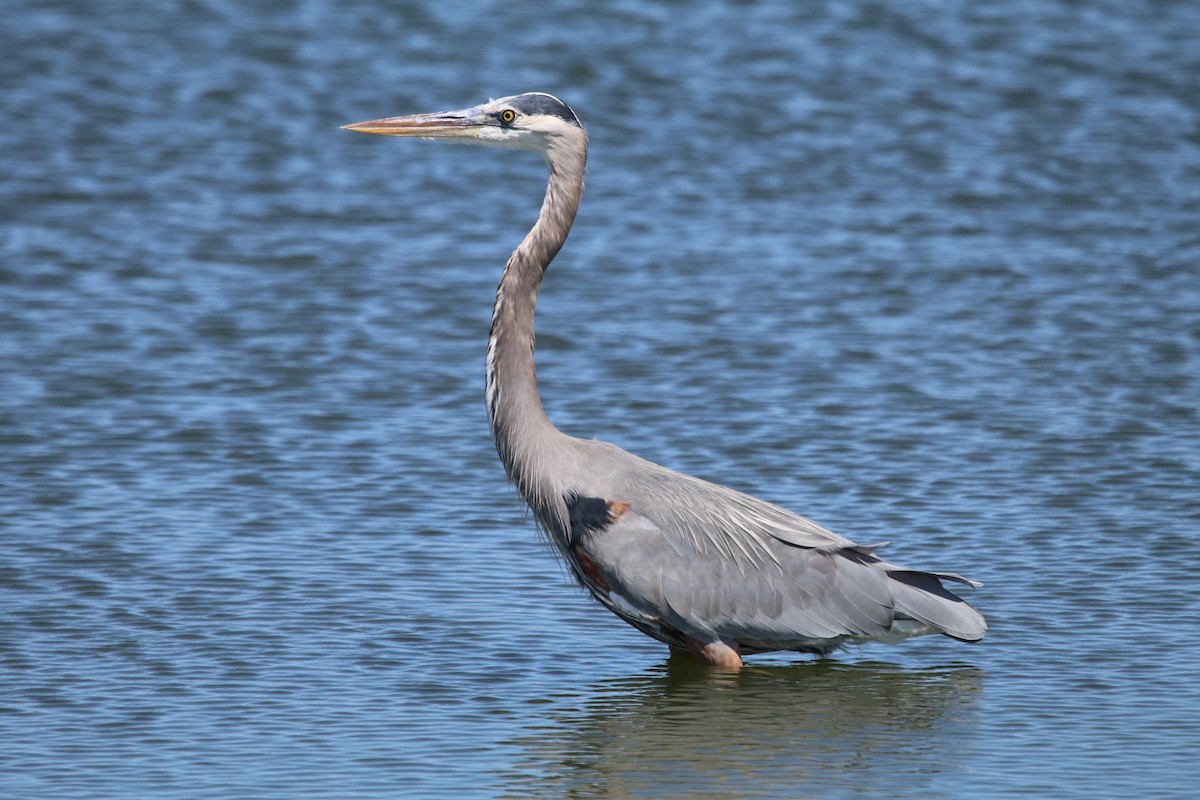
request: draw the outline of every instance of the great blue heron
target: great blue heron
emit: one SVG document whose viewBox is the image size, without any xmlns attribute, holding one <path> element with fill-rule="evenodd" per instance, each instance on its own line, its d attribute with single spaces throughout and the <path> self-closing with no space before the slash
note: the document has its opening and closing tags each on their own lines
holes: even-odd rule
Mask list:
<svg viewBox="0 0 1200 800">
<path fill-rule="evenodd" d="M 469 109 L 373 120 L 344 126 L 350 131 L 472 143 L 534 151 L 542 155 L 549 168 L 547 191 L 536 223 L 509 258 L 497 288 L 486 358 L 486 404 L 495 445 L 508 475 L 575 578 L 603 605 L 638 630 L 669 645 L 673 655 L 689 654 L 714 667 L 741 667 L 742 655 L 786 650 L 825 654 L 849 641 L 894 641 L 914 635 L 940 633 L 966 642 L 982 639 L 987 627 L 981 613 L 941 585 L 944 580 L 979 586 L 957 574 L 907 569 L 878 558 L 875 545 L 859 545 L 775 504 L 659 466 L 608 443 L 571 437 L 557 430 L 547 418 L 537 390 L 533 349 L 535 305 L 544 273 L 568 236 L 582 196 L 588 138 L 575 113 L 554 95 L 530 93 L 493 100 Z"/>
</svg>

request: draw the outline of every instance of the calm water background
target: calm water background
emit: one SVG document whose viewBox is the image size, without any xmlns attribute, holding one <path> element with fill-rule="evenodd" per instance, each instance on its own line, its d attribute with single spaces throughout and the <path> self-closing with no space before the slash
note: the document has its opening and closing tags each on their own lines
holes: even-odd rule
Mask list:
<svg viewBox="0 0 1200 800">
<path fill-rule="evenodd" d="M 0 3 L 0 683 L 0 798 L 730 797 L 1187 797 L 1199 783 L 1200 341 L 1200 5 L 1193 2 L 610 3 L 572 10 L 503 2 Z M 974 597 L 993 627 L 977 647 L 939 638 L 849 651 L 829 660 L 766 656 L 735 677 L 667 667 L 664 649 L 611 617 L 566 582 L 506 484 L 488 436 L 482 398 L 483 343 L 497 273 L 539 205 L 544 172 L 533 156 L 350 135 L 338 125 L 389 114 L 446 109 L 534 88 L 561 94 L 592 132 L 591 179 L 577 228 L 544 287 L 538 360 L 546 407 L 560 427 L 786 504 L 911 565 L 955 569 L 987 583 Z"/>
</svg>

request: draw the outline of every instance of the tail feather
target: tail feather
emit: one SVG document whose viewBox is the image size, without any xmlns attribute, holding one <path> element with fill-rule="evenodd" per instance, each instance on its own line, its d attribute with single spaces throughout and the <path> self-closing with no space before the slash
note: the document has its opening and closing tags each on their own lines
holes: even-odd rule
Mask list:
<svg viewBox="0 0 1200 800">
<path fill-rule="evenodd" d="M 966 578 L 956 573 L 944 572 L 929 572 L 925 573 L 941 580 L 948 580 L 963 584 L 973 588 L 980 588 L 984 583 Z"/>
<path fill-rule="evenodd" d="M 969 642 L 981 640 L 987 630 L 987 623 L 980 612 L 942 585 L 939 578 L 961 581 L 971 586 L 975 583 L 955 575 L 899 570 L 888 570 L 897 615 L 910 618 L 930 626 L 953 638 Z"/>
</svg>

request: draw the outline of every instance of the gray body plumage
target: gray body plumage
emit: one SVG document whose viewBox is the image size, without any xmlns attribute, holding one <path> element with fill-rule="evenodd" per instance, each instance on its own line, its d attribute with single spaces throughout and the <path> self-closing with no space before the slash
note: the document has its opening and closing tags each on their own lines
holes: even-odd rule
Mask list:
<svg viewBox="0 0 1200 800">
<path fill-rule="evenodd" d="M 588 139 L 572 110 L 550 95 L 536 93 L 500 99 L 464 111 L 377 120 L 346 127 L 365 132 L 454 139 L 537 151 L 550 167 L 547 192 L 536 224 L 510 257 L 498 286 L 487 350 L 486 400 L 493 437 L 505 469 L 571 573 L 604 605 L 637 629 L 673 646 L 698 652 L 703 645 L 726 646 L 736 653 L 793 650 L 824 653 L 848 641 L 892 641 L 912 635 L 938 632 L 967 642 L 981 639 L 987 627 L 981 613 L 942 586 L 943 580 L 979 585 L 953 574 L 909 570 L 878 558 L 875 545 L 857 544 L 783 508 L 739 492 L 666 469 L 607 443 L 570 437 L 557 430 L 546 417 L 537 391 L 533 352 L 534 312 L 542 276 L 569 233 L 582 193 Z"/>
<path fill-rule="evenodd" d="M 607 607 L 640 630 L 671 645 L 686 646 L 688 640 L 736 644 L 741 653 L 789 650 L 824 653 L 848 641 L 889 641 L 925 633 L 942 633 L 968 641 L 979 639 L 986 628 L 980 613 L 941 586 L 942 579 L 971 583 L 954 574 L 914 572 L 879 559 L 873 546 L 861 546 L 787 510 L 722 486 L 677 473 L 627 453 L 612 444 L 564 437 L 560 450 L 571 454 L 557 461 L 554 485 L 529 496 L 565 498 L 558 508 L 535 507 L 535 514 L 578 579 Z M 571 508 L 593 500 L 594 512 L 571 515 Z"/>
</svg>

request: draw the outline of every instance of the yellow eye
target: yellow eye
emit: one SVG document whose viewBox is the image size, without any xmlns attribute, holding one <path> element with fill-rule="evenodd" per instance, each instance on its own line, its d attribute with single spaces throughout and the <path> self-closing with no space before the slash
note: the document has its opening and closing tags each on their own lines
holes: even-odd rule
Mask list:
<svg viewBox="0 0 1200 800">
<path fill-rule="evenodd" d="M 511 123 L 516 119 L 516 114 L 512 109 L 507 109 L 500 113 L 500 118 L 503 123 Z"/>
</svg>

